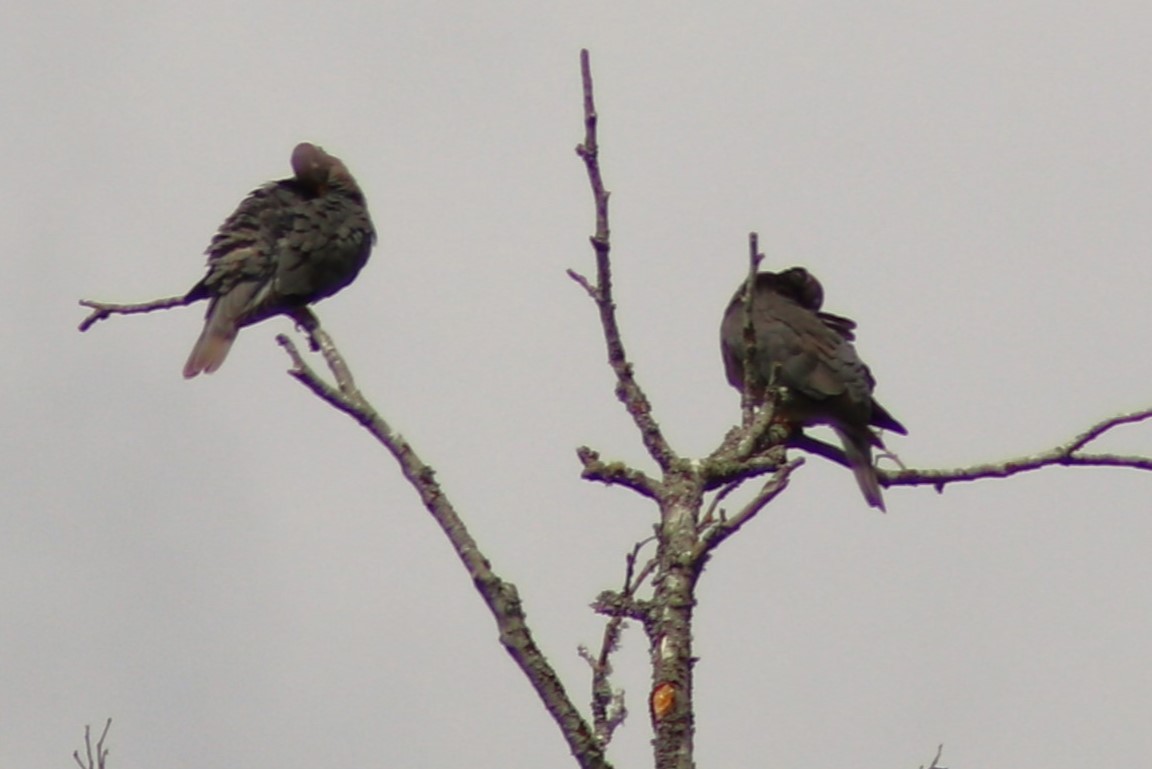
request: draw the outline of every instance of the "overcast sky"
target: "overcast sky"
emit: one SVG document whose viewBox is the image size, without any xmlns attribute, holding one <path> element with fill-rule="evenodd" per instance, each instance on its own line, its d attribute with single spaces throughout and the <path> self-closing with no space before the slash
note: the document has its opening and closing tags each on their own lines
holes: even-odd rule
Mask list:
<svg viewBox="0 0 1152 769">
<path fill-rule="evenodd" d="M 877 396 L 911 431 L 889 442 L 910 467 L 950 467 L 1043 451 L 1112 414 L 1152 405 L 1149 309 L 1152 292 L 1152 7 L 1138 2 L 482 3 L 9 2 L 0 12 L 0 194 L 5 263 L 0 338 L 7 374 L 0 392 L 0 768 L 68 767 L 85 725 L 113 716 L 111 767 L 568 767 L 567 747 L 504 650 L 465 573 L 387 454 L 359 427 L 292 381 L 274 335 L 291 329 L 283 318 L 246 329 L 220 372 L 188 382 L 179 373 L 201 326 L 202 306 L 107 321 L 81 336 L 79 297 L 134 301 L 183 293 L 203 275 L 203 249 L 217 226 L 252 187 L 287 174 L 293 144 L 313 140 L 345 160 L 364 188 L 381 237 L 359 281 L 318 308 L 366 394 L 432 465 L 499 573 L 519 586 L 534 630 L 576 700 L 586 707 L 589 680 L 576 645 L 597 643 L 602 625 L 586 604 L 622 579 L 624 552 L 651 532 L 655 509 L 628 492 L 580 482 L 576 445 L 650 468 L 632 425 L 614 398 L 594 308 L 564 269 L 591 270 L 592 205 L 575 146 L 582 136 L 578 49 L 592 50 L 624 341 L 669 438 L 684 455 L 706 455 L 738 418 L 739 397 L 725 382 L 717 342 L 719 319 L 745 268 L 747 232 L 757 230 L 770 267 L 805 265 L 825 283 L 826 308 L 859 321 L 859 350 L 879 380 Z M 813 457 L 779 500 L 717 553 L 700 584 L 696 632 L 699 766 L 912 767 L 929 762 L 939 742 L 951 768 L 1144 766 L 1152 752 L 1152 477 L 1129 470 L 1068 469 L 947 488 L 890 489 L 887 516 L 866 507 L 849 472 Z M 632 627 L 616 662 L 633 714 L 609 753 L 619 767 L 649 766 L 646 640 Z M 1116 432 L 1100 448 L 1152 454 L 1152 425 Z"/>
</svg>

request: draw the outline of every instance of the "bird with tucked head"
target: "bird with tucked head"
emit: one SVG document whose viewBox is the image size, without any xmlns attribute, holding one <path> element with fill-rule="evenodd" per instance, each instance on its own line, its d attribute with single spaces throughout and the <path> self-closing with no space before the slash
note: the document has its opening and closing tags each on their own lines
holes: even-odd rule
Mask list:
<svg viewBox="0 0 1152 769">
<path fill-rule="evenodd" d="M 366 263 L 375 240 L 375 232 L 361 190 L 343 162 L 312 143 L 300 143 L 290 156 L 294 177 L 268 183 L 249 194 L 221 226 L 208 247 L 208 274 L 186 294 L 186 301 L 209 299 L 204 328 L 182 371 L 187 379 L 220 368 L 240 329 L 278 314 L 289 314 L 337 292 L 352 282 Z"/>
<path fill-rule="evenodd" d="M 750 377 L 745 376 L 746 347 L 745 338 L 744 285 L 739 288 L 726 308 L 721 326 L 721 351 L 729 384 L 741 391 L 750 383 L 754 397 L 761 400 L 769 385 L 782 388 L 782 396 L 776 407 L 778 416 L 798 432 L 806 425 L 827 424 L 841 439 L 844 455 L 868 504 L 884 511 L 884 503 L 872 459 L 872 447 L 883 448 L 883 443 L 872 427 L 887 429 L 906 435 L 906 429 L 872 397 L 876 381 L 853 347 L 855 323 L 847 318 L 823 312 L 823 289 L 818 280 L 803 268 L 794 267 L 778 273 L 762 272 L 756 275 L 749 300 L 754 338 Z"/>
</svg>

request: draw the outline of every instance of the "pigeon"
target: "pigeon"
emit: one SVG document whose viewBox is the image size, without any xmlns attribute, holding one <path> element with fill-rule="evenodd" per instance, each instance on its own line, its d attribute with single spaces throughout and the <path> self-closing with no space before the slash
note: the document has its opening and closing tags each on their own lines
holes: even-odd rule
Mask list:
<svg viewBox="0 0 1152 769">
<path fill-rule="evenodd" d="M 751 299 L 752 323 L 755 334 L 751 381 L 753 400 L 762 400 L 767 386 L 783 388 L 776 414 L 799 432 L 805 425 L 828 424 L 841 439 L 846 459 L 869 506 L 884 510 L 884 503 L 872 459 L 872 447 L 885 447 L 872 426 L 907 435 L 907 430 L 871 396 L 876 381 L 853 347 L 856 324 L 848 318 L 821 311 L 824 290 L 818 280 L 803 268 L 795 267 L 776 273 L 764 271 L 755 276 Z M 726 309 L 721 326 L 721 350 L 728 382 L 742 392 L 745 387 L 745 316 L 741 284 Z"/>
<path fill-rule="evenodd" d="M 294 177 L 268 183 L 250 193 L 220 227 L 207 249 L 208 274 L 185 295 L 185 302 L 209 299 L 204 328 L 182 371 L 186 379 L 215 371 L 222 365 L 240 329 L 279 314 L 293 315 L 308 305 L 332 295 L 350 284 L 367 262 L 376 237 L 362 191 L 343 162 L 312 143 L 300 143 L 290 156 Z"/>
</svg>

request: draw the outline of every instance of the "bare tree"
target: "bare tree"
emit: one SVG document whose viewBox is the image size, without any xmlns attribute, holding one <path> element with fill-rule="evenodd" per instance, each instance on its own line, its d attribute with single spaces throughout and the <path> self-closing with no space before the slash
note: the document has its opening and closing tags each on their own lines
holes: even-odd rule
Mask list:
<svg viewBox="0 0 1152 769">
<path fill-rule="evenodd" d="M 612 687 L 612 658 L 627 620 L 636 620 L 647 637 L 651 669 L 648 710 L 654 737 L 654 765 L 659 769 L 688 769 L 694 766 L 693 621 L 697 584 L 718 547 L 787 489 L 791 476 L 805 460 L 787 457 L 787 448 L 798 447 L 842 462 L 840 450 L 811 439 L 796 439 L 772 417 L 781 393 L 772 387 L 758 403 L 745 395 L 741 420 L 709 455 L 697 459 L 680 454 L 668 443 L 629 359 L 617 321 L 610 256 L 609 198 L 599 161 L 598 121 L 588 51 L 581 51 L 585 135 L 576 150 L 587 172 L 595 209 L 593 277 L 568 271 L 595 304 L 603 333 L 608 363 L 615 375 L 615 395 L 630 416 L 658 474 L 601 458 L 600 452 L 584 445 L 576 450 L 585 480 L 626 487 L 656 504 L 655 536 L 625 548 L 625 572 L 620 588 L 600 593 L 592 608 L 607 619 L 599 650 L 580 649 L 591 670 L 591 703 L 587 716 L 577 705 L 534 640 L 515 585 L 504 580 L 469 531 L 432 469 L 361 392 L 346 361 L 317 321 L 300 324 L 313 350 L 320 352 L 332 379 L 315 369 L 288 336 L 276 337 L 293 363 L 289 373 L 322 400 L 358 421 L 390 452 L 423 505 L 447 537 L 496 623 L 501 643 L 528 680 L 563 735 L 577 764 L 586 769 L 610 767 L 606 754 L 614 733 L 627 716 L 623 695 Z M 942 491 L 950 483 L 1000 478 L 1055 465 L 1122 467 L 1152 471 L 1150 457 L 1090 453 L 1088 446 L 1113 427 L 1152 419 L 1152 408 L 1102 420 L 1064 444 L 1031 456 L 957 469 L 904 469 L 878 472 L 882 486 L 930 485 Z M 93 312 L 80 329 L 112 314 L 152 311 L 182 303 L 172 298 L 138 306 L 83 301 Z M 755 233 L 750 239 L 748 280 L 745 284 L 745 337 L 748 357 L 755 348 L 747 299 L 761 258 Z M 729 511 L 723 504 L 735 490 L 754 484 L 748 500 Z M 941 769 L 939 748 L 930 766 Z"/>
</svg>

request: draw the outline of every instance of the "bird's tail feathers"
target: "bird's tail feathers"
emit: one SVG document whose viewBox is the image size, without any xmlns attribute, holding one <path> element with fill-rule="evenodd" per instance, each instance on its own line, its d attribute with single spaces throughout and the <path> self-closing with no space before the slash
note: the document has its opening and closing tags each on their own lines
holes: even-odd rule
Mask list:
<svg viewBox="0 0 1152 769">
<path fill-rule="evenodd" d="M 183 370 L 183 377 L 192 378 L 201 373 L 213 373 L 221 366 L 228 354 L 238 332 L 236 297 L 226 295 L 217 299 L 209 308 L 203 331 L 195 344 Z"/>
<path fill-rule="evenodd" d="M 871 416 L 870 423 L 875 426 L 884 429 L 903 435 L 908 435 L 908 430 L 884 408 L 880 404 L 873 400 L 871 404 Z"/>
<path fill-rule="evenodd" d="M 230 333 L 222 332 L 218 329 L 214 329 L 211 325 L 207 325 L 195 345 L 183 369 L 183 377 L 192 378 L 201 373 L 213 373 L 222 365 L 234 341 L 236 334 L 234 330 Z"/>
<path fill-rule="evenodd" d="M 871 445 L 882 445 L 870 430 L 864 428 L 861 435 L 850 433 L 840 429 L 836 430 L 843 444 L 845 455 L 854 474 L 860 489 L 869 505 L 886 513 L 882 493 L 871 457 Z"/>
</svg>

